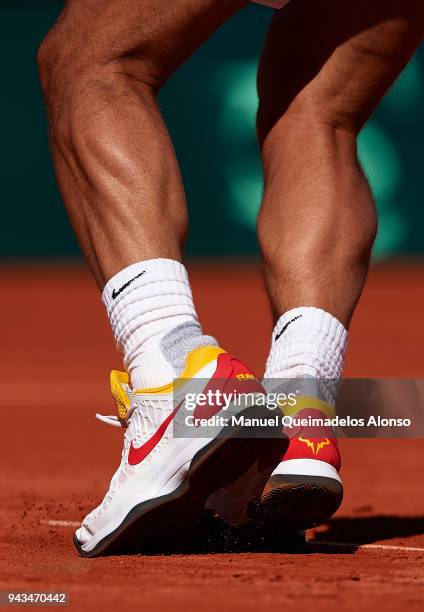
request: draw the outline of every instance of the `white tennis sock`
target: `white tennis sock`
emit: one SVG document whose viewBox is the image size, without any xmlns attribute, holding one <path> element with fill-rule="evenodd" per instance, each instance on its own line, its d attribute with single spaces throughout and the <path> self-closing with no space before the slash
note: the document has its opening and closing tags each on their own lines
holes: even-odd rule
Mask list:
<svg viewBox="0 0 424 612">
<path fill-rule="evenodd" d="M 311 393 L 321 395 L 321 398 L 331 404 L 335 403 L 337 388 L 342 372 L 347 344 L 347 332 L 343 325 L 329 313 L 313 307 L 301 307 L 290 310 L 280 317 L 274 329 L 270 353 L 267 362 L 265 376 L 266 387 L 272 386 L 272 382 L 266 379 L 278 379 L 282 380 L 295 378 L 297 387 L 302 386 L 301 393 L 306 395 Z"/>
<path fill-rule="evenodd" d="M 187 272 L 184 266 L 177 261 L 165 259 L 153 259 L 130 265 L 110 279 L 104 288 L 102 298 L 105 305 L 117 344 L 123 351 L 125 365 L 130 375 L 133 389 L 158 387 L 170 382 L 182 373 L 188 352 L 203 345 L 217 345 L 216 340 L 209 336 L 204 336 L 196 314 Z"/>
</svg>

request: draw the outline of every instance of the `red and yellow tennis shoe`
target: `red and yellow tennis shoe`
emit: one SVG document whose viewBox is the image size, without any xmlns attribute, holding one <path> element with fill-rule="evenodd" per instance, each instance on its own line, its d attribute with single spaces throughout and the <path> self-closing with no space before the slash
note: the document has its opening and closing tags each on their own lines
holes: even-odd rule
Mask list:
<svg viewBox="0 0 424 612">
<path fill-rule="evenodd" d="M 179 379 L 161 388 L 131 391 L 127 374 L 116 372 L 111 373 L 111 387 L 118 409 L 118 417 L 99 417 L 104 421 L 124 428 L 124 444 L 120 465 L 101 504 L 86 517 L 75 535 L 74 542 L 82 556 L 91 557 L 120 551 L 171 548 L 180 542 L 188 541 L 197 522 L 201 517 L 207 498 L 216 490 L 237 478 L 259 460 L 263 463 L 262 488 L 289 444 L 286 436 L 267 437 L 265 433 L 249 426 L 249 418 L 269 419 L 270 415 L 268 409 L 254 400 L 251 405 L 240 408 L 231 407 L 232 413 L 242 417 L 247 425 L 231 425 L 223 423 L 230 412 L 208 401 L 189 408 L 190 421 L 217 418 L 213 436 L 201 425 L 189 435 L 176 434 L 181 416 L 187 413 L 187 398 L 202 391 L 205 397 L 208 391 L 248 391 L 255 398 L 265 393 L 261 385 L 246 366 L 222 349 L 213 346 L 197 348 L 188 355 L 185 370 Z"/>
<path fill-rule="evenodd" d="M 307 424 L 284 429 L 290 439 L 289 447 L 264 488 L 260 499 L 253 507 L 253 517 L 269 530 L 303 530 L 325 522 L 337 511 L 343 499 L 343 488 L 339 473 L 341 462 L 339 448 L 332 428 L 313 424 L 317 422 L 321 423 L 334 417 L 334 408 L 322 401 L 310 398 L 299 398 L 295 414 L 290 415 L 295 419 L 294 423 L 304 420 Z"/>
</svg>

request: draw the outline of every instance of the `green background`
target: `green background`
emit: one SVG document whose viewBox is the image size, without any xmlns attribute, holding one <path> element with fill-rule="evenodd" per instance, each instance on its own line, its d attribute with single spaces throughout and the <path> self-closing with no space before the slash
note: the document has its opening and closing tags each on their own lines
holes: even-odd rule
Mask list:
<svg viewBox="0 0 424 612">
<path fill-rule="evenodd" d="M 255 138 L 254 119 L 256 105 L 255 78 L 257 60 L 271 10 L 253 5 L 241 12 L 218 32 L 172 79 L 161 94 L 160 102 L 174 141 L 182 169 L 190 208 L 191 230 L 188 248 L 191 254 L 212 255 L 218 253 L 251 253 L 256 251 L 255 219 L 262 189 L 260 166 Z M 60 11 L 62 2 L 53 0 L 2 0 L 0 11 L 0 50 L 1 72 L 0 105 L 1 131 L 0 172 L 2 200 L 2 213 L 0 227 L 0 253 L 1 257 L 74 255 L 79 253 L 58 193 L 48 149 L 46 121 L 36 71 L 35 56 L 38 45 Z M 362 133 L 360 139 L 360 155 L 374 190 L 380 214 L 380 228 L 374 254 L 377 259 L 398 254 L 415 254 L 424 252 L 423 225 L 424 220 L 422 170 L 422 157 L 424 93 L 424 52 L 421 48 Z"/>
</svg>

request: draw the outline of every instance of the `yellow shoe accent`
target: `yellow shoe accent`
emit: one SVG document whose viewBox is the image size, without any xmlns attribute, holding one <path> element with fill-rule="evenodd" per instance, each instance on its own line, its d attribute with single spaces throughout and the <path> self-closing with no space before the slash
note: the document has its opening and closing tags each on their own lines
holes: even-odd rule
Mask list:
<svg viewBox="0 0 424 612">
<path fill-rule="evenodd" d="M 129 376 L 126 372 L 116 371 L 118 370 L 112 370 L 110 374 L 110 381 L 111 391 L 116 404 L 119 418 L 124 422 L 127 418 L 131 402 L 131 388 Z"/>
<path fill-rule="evenodd" d="M 137 394 L 152 393 L 171 393 L 183 385 L 186 380 L 192 378 L 200 370 L 209 363 L 217 358 L 221 354 L 226 353 L 226 351 L 216 346 L 203 346 L 190 352 L 187 356 L 185 368 L 178 380 L 167 384 L 161 387 L 154 388 L 140 389 L 133 392 Z M 133 394 L 131 387 L 129 375 L 125 372 L 112 370 L 110 376 L 111 391 L 117 407 L 119 419 L 123 421 L 127 419 L 131 404 L 131 398 Z"/>
<path fill-rule="evenodd" d="M 135 394 L 152 393 L 171 393 L 183 385 L 186 380 L 191 378 L 200 370 L 209 363 L 217 358 L 221 354 L 226 353 L 226 351 L 216 346 L 203 346 L 190 352 L 187 356 L 185 368 L 178 380 L 172 382 L 161 387 L 154 388 L 140 389 L 134 391 Z"/>
</svg>

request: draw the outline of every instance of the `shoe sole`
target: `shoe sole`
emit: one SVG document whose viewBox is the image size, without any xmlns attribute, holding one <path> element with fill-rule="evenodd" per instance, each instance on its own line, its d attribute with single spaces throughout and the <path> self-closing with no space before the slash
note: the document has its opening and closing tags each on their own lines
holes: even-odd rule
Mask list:
<svg viewBox="0 0 424 612">
<path fill-rule="evenodd" d="M 191 463 L 185 480 L 177 489 L 168 494 L 142 502 L 134 507 L 118 527 L 104 538 L 91 551 L 84 551 L 75 534 L 74 543 L 81 556 L 90 558 L 102 555 L 135 552 L 169 550 L 189 540 L 193 533 L 194 528 L 202 516 L 206 501 L 211 494 L 238 478 L 260 458 L 264 468 L 264 485 L 288 447 L 289 440 L 277 428 L 276 433 L 279 437 L 258 437 L 258 428 L 232 428 L 230 435 L 215 438 L 195 455 Z M 245 418 L 269 418 L 270 414 L 261 407 L 253 407 L 242 413 Z"/>
<path fill-rule="evenodd" d="M 280 474 L 271 477 L 267 488 L 270 489 L 261 499 L 251 505 L 249 509 L 249 515 L 265 532 L 290 531 L 299 531 L 311 528 L 327 521 L 337 510 L 343 501 L 343 485 L 338 481 L 330 477 Z"/>
</svg>

